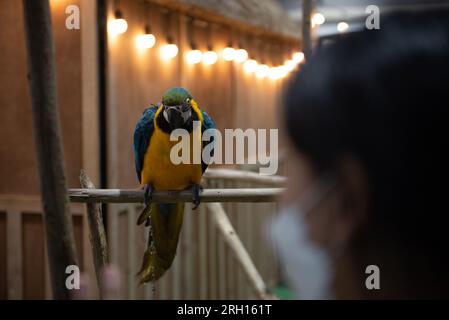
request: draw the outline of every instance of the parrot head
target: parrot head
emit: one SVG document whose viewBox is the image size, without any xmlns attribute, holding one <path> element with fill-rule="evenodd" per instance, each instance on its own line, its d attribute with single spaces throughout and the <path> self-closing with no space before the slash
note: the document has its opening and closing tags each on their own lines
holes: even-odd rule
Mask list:
<svg viewBox="0 0 449 320">
<path fill-rule="evenodd" d="M 164 108 L 163 113 L 165 119 L 170 126 L 171 130 L 182 128 L 188 121 L 192 119 L 192 100 L 193 98 L 189 91 L 183 88 L 179 87 L 175 87 L 166 91 L 163 95 L 162 100 L 162 104 Z"/>
</svg>

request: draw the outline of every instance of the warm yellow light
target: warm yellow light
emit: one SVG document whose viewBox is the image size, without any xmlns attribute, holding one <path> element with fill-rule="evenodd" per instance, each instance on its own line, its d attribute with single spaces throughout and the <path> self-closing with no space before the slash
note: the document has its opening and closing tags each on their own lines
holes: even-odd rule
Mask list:
<svg viewBox="0 0 449 320">
<path fill-rule="evenodd" d="M 274 80 L 282 78 L 287 76 L 288 75 L 288 71 L 286 67 L 284 66 L 276 66 L 278 67 L 274 67 L 270 68 L 268 76 L 272 79 Z"/>
<path fill-rule="evenodd" d="M 312 17 L 312 23 L 314 23 L 316 25 L 320 25 L 324 24 L 326 20 L 324 15 L 321 13 L 315 13 Z"/>
<path fill-rule="evenodd" d="M 297 64 L 301 63 L 302 62 L 303 62 L 305 57 L 303 52 L 296 52 L 295 54 L 294 52 L 292 59 L 293 57 L 293 61 Z"/>
<path fill-rule="evenodd" d="M 122 34 L 126 32 L 128 27 L 127 21 L 126 20 L 122 18 L 117 18 L 119 19 L 113 19 L 109 21 L 108 26 L 108 32 L 113 36 Z"/>
<path fill-rule="evenodd" d="M 236 63 L 241 63 L 245 62 L 248 58 L 248 52 L 244 49 L 239 49 L 235 51 L 235 56 L 234 61 L 238 62 Z"/>
<path fill-rule="evenodd" d="M 173 59 L 173 58 L 177 56 L 178 52 L 178 48 L 177 45 L 173 44 L 165 44 L 167 45 L 163 45 L 160 49 L 160 52 L 162 59 L 167 60 Z"/>
<path fill-rule="evenodd" d="M 256 76 L 259 78 L 264 78 L 268 76 L 270 69 L 268 65 L 262 64 L 263 65 L 258 65 L 256 71 Z"/>
<path fill-rule="evenodd" d="M 196 64 L 200 62 L 201 62 L 203 54 L 202 53 L 200 50 L 190 50 L 186 55 L 186 59 L 189 64 Z"/>
<path fill-rule="evenodd" d="M 287 60 L 284 64 L 285 67 L 288 72 L 290 72 L 294 70 L 296 68 L 297 64 L 294 60 Z"/>
<path fill-rule="evenodd" d="M 245 61 L 243 65 L 244 71 L 247 73 L 253 73 L 257 70 L 258 64 L 256 60 L 251 59 L 246 61 Z"/>
<path fill-rule="evenodd" d="M 289 70 L 284 66 L 279 66 L 278 69 L 279 67 L 278 73 L 279 71 L 280 78 L 283 78 L 288 76 Z"/>
<path fill-rule="evenodd" d="M 211 65 L 216 63 L 218 59 L 218 56 L 216 52 L 212 51 L 208 51 L 203 54 L 203 62 L 208 65 Z"/>
<path fill-rule="evenodd" d="M 349 27 L 348 23 L 347 23 L 343 21 L 344 22 L 339 22 L 337 26 L 337 30 L 341 33 L 342 33 L 346 32 L 349 28 Z"/>
<path fill-rule="evenodd" d="M 149 49 L 155 46 L 156 40 L 155 36 L 152 34 L 144 34 L 142 35 L 137 36 L 136 40 L 136 44 L 137 48 L 142 49 Z"/>
<path fill-rule="evenodd" d="M 230 47 L 227 47 L 223 49 L 222 54 L 224 60 L 226 61 L 230 61 L 234 60 L 236 51 L 234 48 Z"/>
</svg>

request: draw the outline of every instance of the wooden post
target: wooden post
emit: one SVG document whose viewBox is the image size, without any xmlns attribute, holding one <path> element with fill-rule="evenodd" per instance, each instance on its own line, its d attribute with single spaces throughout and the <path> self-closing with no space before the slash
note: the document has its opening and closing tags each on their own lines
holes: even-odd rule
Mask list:
<svg viewBox="0 0 449 320">
<path fill-rule="evenodd" d="M 29 82 L 32 106 L 34 133 L 40 180 L 40 186 L 44 212 L 45 229 L 53 295 L 54 299 L 70 299 L 71 295 L 65 284 L 67 275 L 65 271 L 68 265 L 77 265 L 71 216 L 69 210 L 67 189 L 57 105 L 56 85 L 54 55 L 54 48 L 51 23 L 51 15 L 48 0 L 23 0 L 26 40 L 28 51 Z"/>
<path fill-rule="evenodd" d="M 92 202 L 93 203 L 87 203 L 87 215 L 89 227 L 90 240 L 93 254 L 95 271 L 100 294 L 101 297 L 103 290 L 102 277 L 101 273 L 103 269 L 108 263 L 108 252 L 106 236 L 100 204 Z M 95 187 L 86 173 L 85 170 L 81 170 L 80 179 L 81 187 L 89 189 L 95 189 Z"/>
<path fill-rule="evenodd" d="M 302 7 L 303 16 L 302 21 L 302 25 L 303 45 L 303 49 L 306 60 L 307 61 L 310 57 L 312 53 L 312 47 L 311 24 L 312 4 L 312 0 L 303 0 Z"/>
</svg>

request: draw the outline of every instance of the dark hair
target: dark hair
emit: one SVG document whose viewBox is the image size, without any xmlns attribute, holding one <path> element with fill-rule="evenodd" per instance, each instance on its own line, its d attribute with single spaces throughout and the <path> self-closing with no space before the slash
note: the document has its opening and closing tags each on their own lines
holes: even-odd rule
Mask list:
<svg viewBox="0 0 449 320">
<path fill-rule="evenodd" d="M 428 255 L 433 259 L 441 262 L 447 268 L 447 234 L 448 196 L 446 192 L 448 160 L 447 155 L 449 119 L 447 115 L 449 104 L 449 11 L 432 12 L 398 13 L 381 18 L 381 30 L 367 30 L 343 36 L 334 43 L 318 50 L 293 81 L 285 99 L 285 120 L 289 137 L 298 150 L 310 158 L 320 173 L 334 170 L 342 156 L 350 155 L 361 163 L 368 177 L 370 190 L 370 228 L 397 243 L 401 243 L 412 259 L 424 259 Z"/>
</svg>

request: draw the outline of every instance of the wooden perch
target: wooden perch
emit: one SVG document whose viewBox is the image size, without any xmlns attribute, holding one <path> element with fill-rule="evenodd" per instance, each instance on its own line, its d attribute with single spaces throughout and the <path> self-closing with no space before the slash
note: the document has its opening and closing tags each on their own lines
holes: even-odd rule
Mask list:
<svg viewBox="0 0 449 320">
<path fill-rule="evenodd" d="M 219 203 L 208 203 L 207 207 L 211 212 L 214 221 L 221 234 L 222 234 L 227 244 L 234 254 L 235 257 L 243 269 L 257 296 L 261 299 L 265 300 L 270 299 L 276 299 L 268 291 L 266 286 L 262 278 L 237 234 L 221 204 Z"/>
<path fill-rule="evenodd" d="M 210 168 L 205 172 L 204 177 L 207 179 L 219 179 L 236 181 L 241 182 L 245 182 L 254 183 L 276 187 L 282 186 L 286 182 L 286 178 L 281 176 L 271 176 L 261 175 L 257 173 L 249 171 L 242 170 L 222 169 L 214 169 Z"/>
<path fill-rule="evenodd" d="M 202 202 L 274 202 L 284 189 L 280 188 L 254 188 L 252 189 L 205 189 L 200 194 Z M 81 202 L 85 203 L 90 202 L 113 203 L 143 203 L 144 199 L 144 191 L 132 189 L 69 189 L 70 202 Z M 152 202 L 157 203 L 167 203 L 188 202 L 192 202 L 193 194 L 189 189 L 182 191 L 155 191 L 152 196 Z"/>
<path fill-rule="evenodd" d="M 99 291 L 101 296 L 103 290 L 102 277 L 101 273 L 103 269 L 108 263 L 108 253 L 107 240 L 101 210 L 101 205 L 98 203 L 89 202 L 87 205 L 87 215 L 89 227 L 89 237 L 93 253 L 94 264 Z M 95 189 L 94 185 L 86 174 L 85 170 L 81 170 L 80 179 L 81 187 L 89 189 Z"/>
</svg>

